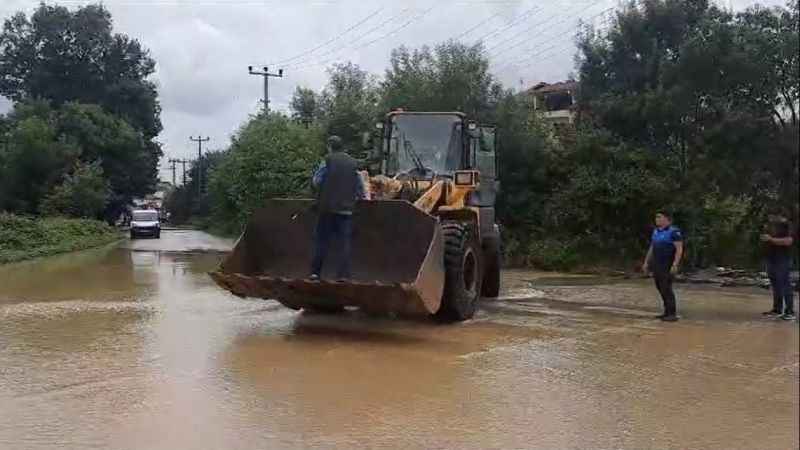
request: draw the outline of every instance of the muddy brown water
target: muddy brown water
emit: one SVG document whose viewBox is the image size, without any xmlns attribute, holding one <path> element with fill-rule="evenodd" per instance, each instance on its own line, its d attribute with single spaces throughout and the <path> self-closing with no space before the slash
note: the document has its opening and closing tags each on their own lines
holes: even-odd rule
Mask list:
<svg viewBox="0 0 800 450">
<path fill-rule="evenodd" d="M 370 318 L 353 311 L 340 316 L 309 315 L 285 309 L 274 302 L 234 298 L 216 287 L 206 275 L 232 243 L 193 231 L 163 232 L 161 240 L 140 240 L 102 249 L 0 267 L 0 449 L 257 449 L 331 448 L 472 449 L 789 449 L 798 447 L 798 324 L 758 318 L 770 302 L 767 291 L 679 287 L 682 322 L 665 325 L 650 318 L 659 311 L 653 289 L 645 280 L 614 282 L 517 271 L 505 273 L 503 298 L 484 302 L 474 321 L 450 326 Z"/>
</svg>

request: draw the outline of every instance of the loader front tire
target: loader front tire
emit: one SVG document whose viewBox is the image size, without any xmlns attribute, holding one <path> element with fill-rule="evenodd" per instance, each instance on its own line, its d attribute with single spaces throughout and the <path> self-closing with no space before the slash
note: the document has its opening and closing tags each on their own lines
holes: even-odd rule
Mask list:
<svg viewBox="0 0 800 450">
<path fill-rule="evenodd" d="M 442 226 L 445 246 L 444 256 L 445 272 L 445 283 L 442 304 L 436 315 L 437 319 L 447 322 L 463 321 L 469 319 L 474 315 L 481 292 L 481 251 L 472 225 L 445 222 Z"/>
</svg>

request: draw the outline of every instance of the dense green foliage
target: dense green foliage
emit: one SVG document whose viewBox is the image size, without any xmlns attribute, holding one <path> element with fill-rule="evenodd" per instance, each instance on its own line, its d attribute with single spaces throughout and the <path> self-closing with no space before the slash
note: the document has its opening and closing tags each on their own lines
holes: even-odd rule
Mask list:
<svg viewBox="0 0 800 450">
<path fill-rule="evenodd" d="M 695 264 L 753 261 L 756 237 L 765 208 L 779 205 L 797 211 L 798 173 L 798 3 L 793 1 L 789 8 L 767 9 L 756 7 L 735 15 L 703 2 L 683 0 L 645 1 L 638 7 L 631 5 L 619 12 L 610 33 L 603 37 L 588 35 L 581 41 L 580 107 L 595 126 L 607 130 L 615 144 L 600 146 L 584 160 L 566 193 L 580 191 L 592 195 L 591 220 L 600 223 L 606 237 L 616 241 L 634 230 L 615 227 L 601 211 L 613 212 L 619 223 L 643 223 L 635 213 L 643 208 L 670 208 L 689 235 L 689 259 Z M 609 169 L 604 153 L 616 147 L 614 159 L 639 160 L 634 166 L 597 173 L 600 164 Z M 598 192 L 591 186 L 607 181 L 615 189 Z M 574 205 L 586 212 L 587 203 L 564 201 L 563 206 Z"/>
<path fill-rule="evenodd" d="M 379 97 L 378 92 L 378 86 L 376 78 L 352 63 L 333 65 L 328 71 L 329 79 L 328 85 L 317 95 L 316 113 L 317 123 L 321 125 L 326 134 L 334 134 L 340 136 L 349 152 L 357 157 L 364 157 L 364 149 L 361 143 L 361 136 L 363 132 L 371 130 L 373 125 L 379 114 L 377 107 Z M 294 110 L 294 114 L 303 113 L 299 110 Z"/>
<path fill-rule="evenodd" d="M 19 216 L 0 212 L 0 264 L 12 262 L 37 257 L 91 248 L 110 243 L 120 239 L 121 235 L 113 228 L 100 221 L 83 219 L 49 218 L 38 218 Z"/>
<path fill-rule="evenodd" d="M 147 78 L 154 72 L 155 64 L 138 42 L 120 34 L 112 34 L 111 14 L 101 5 L 90 5 L 72 10 L 63 7 L 41 4 L 30 17 L 20 13 L 6 20 L 0 38 L 0 93 L 15 102 L 14 111 L 0 121 L 0 134 L 4 143 L 0 150 L 0 210 L 38 215 L 45 197 L 67 199 L 64 188 L 85 175 L 75 172 L 80 168 L 90 166 L 108 182 L 108 194 L 94 196 L 94 201 L 103 200 L 103 208 L 88 208 L 99 218 L 101 211 L 108 218 L 114 217 L 131 199 L 153 191 L 157 180 L 157 164 L 162 152 L 155 138 L 161 130 L 160 113 L 155 86 Z M 86 205 L 61 205 L 48 211 L 84 215 L 87 211 Z M 101 183 L 97 183 L 94 192 L 99 195 Z"/>
<path fill-rule="evenodd" d="M 481 44 L 470 46 L 451 41 L 436 46 L 433 50 L 426 46 L 416 50 L 410 50 L 404 47 L 397 48 L 391 53 L 390 65 L 385 74 L 381 87 L 383 97 L 381 103 L 383 112 L 396 108 L 420 111 L 460 111 L 480 120 L 490 121 L 497 102 L 503 94 L 502 88 L 489 72 L 489 63 Z"/>
<path fill-rule="evenodd" d="M 27 99 L 47 99 L 57 106 L 70 102 L 97 104 L 143 133 L 147 141 L 156 136 L 162 129 L 155 85 L 147 79 L 155 70 L 155 63 L 138 41 L 125 35 L 112 33 L 112 18 L 107 9 L 100 4 L 88 5 L 71 11 L 65 7 L 42 4 L 28 17 L 21 12 L 5 21 L 0 39 L 0 94 L 17 102 Z"/>
<path fill-rule="evenodd" d="M 268 116 L 258 116 L 241 128 L 234 138 L 227 156 L 211 173 L 209 192 L 214 215 L 221 218 L 234 217 L 240 222 L 244 222 L 251 212 L 268 198 L 285 197 L 295 197 L 308 192 L 312 172 L 322 157 L 323 139 L 318 127 L 307 128 L 279 115 Z"/>
<path fill-rule="evenodd" d="M 44 199 L 41 209 L 47 215 L 89 218 L 99 217 L 107 204 L 109 193 L 109 187 L 101 166 L 98 162 L 86 164 L 78 162 L 72 173 L 66 175 L 64 181 L 53 189 L 53 192 Z"/>
<path fill-rule="evenodd" d="M 170 221 L 177 224 L 185 224 L 191 222 L 193 218 L 198 219 L 207 217 L 211 214 L 210 199 L 208 192 L 208 182 L 210 175 L 223 160 L 228 153 L 217 151 L 210 151 L 203 154 L 199 163 L 195 162 L 187 173 L 187 178 L 184 184 L 175 188 L 166 189 L 167 193 L 163 207 L 171 213 Z M 202 181 L 202 186 L 198 186 L 198 181 Z"/>
</svg>

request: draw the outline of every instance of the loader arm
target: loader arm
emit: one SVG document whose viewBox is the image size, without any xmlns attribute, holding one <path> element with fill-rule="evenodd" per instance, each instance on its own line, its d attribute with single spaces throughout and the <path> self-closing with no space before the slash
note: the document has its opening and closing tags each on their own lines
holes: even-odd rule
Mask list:
<svg viewBox="0 0 800 450">
<path fill-rule="evenodd" d="M 449 180 L 440 180 L 435 183 L 414 202 L 414 206 L 426 213 L 432 214 L 439 209 L 448 210 L 457 210 L 464 209 L 468 194 L 477 188 L 477 183 L 473 183 L 468 185 L 458 185 Z"/>
<path fill-rule="evenodd" d="M 445 195 L 446 191 L 446 187 L 444 179 L 435 183 L 414 202 L 414 206 L 424 212 L 430 214 L 432 213 L 437 205 Z"/>
</svg>

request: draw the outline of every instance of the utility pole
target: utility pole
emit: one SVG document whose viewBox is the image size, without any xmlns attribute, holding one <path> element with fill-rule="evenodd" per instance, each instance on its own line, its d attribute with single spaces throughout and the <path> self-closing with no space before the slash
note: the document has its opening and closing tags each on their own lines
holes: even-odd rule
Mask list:
<svg viewBox="0 0 800 450">
<path fill-rule="evenodd" d="M 175 159 L 169 159 L 168 161 L 170 164 L 169 170 L 170 168 L 172 172 L 172 182 L 173 186 L 176 186 L 176 163 L 179 161 Z"/>
<path fill-rule="evenodd" d="M 182 185 L 185 186 L 186 182 L 186 164 L 190 162 L 189 160 L 185 159 L 176 159 L 175 161 L 176 163 L 180 163 L 182 166 Z"/>
<path fill-rule="evenodd" d="M 198 194 L 198 198 L 202 193 L 202 144 L 209 141 L 211 137 L 206 137 L 204 138 L 200 136 L 196 138 L 190 136 L 189 140 L 198 143 L 198 163 L 197 172 Z"/>
<path fill-rule="evenodd" d="M 274 77 L 283 78 L 283 69 L 279 69 L 277 73 L 270 73 L 267 66 L 263 67 L 263 71 L 255 71 L 252 66 L 248 66 L 248 70 L 250 75 L 255 75 L 263 77 L 264 85 L 264 95 L 263 99 L 264 109 L 265 115 L 269 114 L 269 78 Z"/>
</svg>

